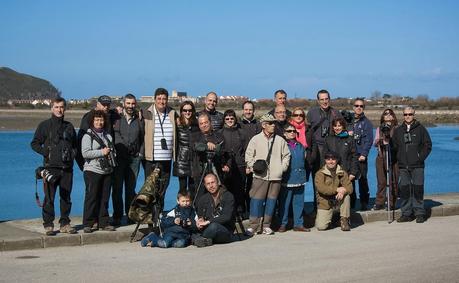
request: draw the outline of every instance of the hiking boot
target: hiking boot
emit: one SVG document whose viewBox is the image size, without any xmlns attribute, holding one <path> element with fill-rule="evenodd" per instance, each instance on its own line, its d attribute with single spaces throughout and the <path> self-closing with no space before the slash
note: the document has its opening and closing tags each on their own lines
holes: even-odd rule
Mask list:
<svg viewBox="0 0 459 283">
<path fill-rule="evenodd" d="M 77 233 L 75 229 L 73 227 L 72 228 L 70 224 L 67 224 L 60 227 L 60 233 L 64 233 L 73 234 Z"/>
<path fill-rule="evenodd" d="M 253 228 L 247 228 L 245 232 L 245 235 L 250 237 L 254 236 L 255 232 Z"/>
<path fill-rule="evenodd" d="M 348 231 L 352 230 L 350 228 L 349 221 L 347 217 L 342 217 L 340 218 L 340 222 L 341 230 L 344 231 Z"/>
<path fill-rule="evenodd" d="M 416 217 L 416 223 L 424 223 L 426 220 L 424 216 L 423 215 L 419 215 L 417 216 Z"/>
<path fill-rule="evenodd" d="M 277 231 L 277 232 L 282 233 L 286 232 L 287 231 L 286 226 L 282 225 L 281 225 Z"/>
<path fill-rule="evenodd" d="M 107 225 L 107 226 L 100 228 L 104 231 L 108 231 L 113 232 L 111 231 L 116 231 L 115 227 L 110 225 Z"/>
<path fill-rule="evenodd" d="M 112 223 L 111 221 L 111 225 L 117 227 L 121 226 L 121 218 L 113 218 Z"/>
<path fill-rule="evenodd" d="M 399 223 L 406 222 L 411 222 L 413 220 L 412 217 L 403 215 L 401 217 L 397 219 L 397 222 L 401 222 Z"/>
<path fill-rule="evenodd" d="M 46 237 L 47 236 L 52 236 L 56 235 L 56 231 L 55 233 L 54 228 L 53 226 L 48 226 L 44 228 L 45 230 Z"/>
<path fill-rule="evenodd" d="M 274 233 L 274 231 L 269 227 L 264 227 L 262 233 L 262 234 L 267 235 L 273 235 Z"/>
<path fill-rule="evenodd" d="M 361 203 L 360 211 L 367 211 L 368 209 L 368 204 L 364 202 Z"/>
<path fill-rule="evenodd" d="M 308 228 L 306 228 L 302 226 L 297 226 L 299 227 L 295 227 L 294 226 L 293 231 L 300 232 L 310 232 L 310 229 Z"/>
<path fill-rule="evenodd" d="M 91 227 L 84 227 L 83 232 L 86 233 L 92 233 L 93 231 Z"/>
</svg>

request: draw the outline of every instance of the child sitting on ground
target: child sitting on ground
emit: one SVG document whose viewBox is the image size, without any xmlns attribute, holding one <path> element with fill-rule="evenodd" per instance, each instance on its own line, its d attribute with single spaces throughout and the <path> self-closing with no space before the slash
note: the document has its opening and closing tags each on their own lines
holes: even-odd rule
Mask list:
<svg viewBox="0 0 459 283">
<path fill-rule="evenodd" d="M 177 196 L 177 206 L 173 209 L 166 213 L 164 215 L 161 219 L 162 236 L 158 236 L 153 232 L 144 237 L 141 242 L 141 246 L 144 247 L 148 246 L 166 248 L 172 247 L 181 248 L 189 245 L 192 231 L 196 228 L 195 218 L 196 216 L 195 211 L 191 205 L 191 196 L 189 192 L 179 192 Z"/>
</svg>

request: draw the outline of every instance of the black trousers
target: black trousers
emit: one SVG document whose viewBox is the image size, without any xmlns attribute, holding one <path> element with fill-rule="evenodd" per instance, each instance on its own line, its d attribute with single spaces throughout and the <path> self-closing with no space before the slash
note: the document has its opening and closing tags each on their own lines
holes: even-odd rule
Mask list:
<svg viewBox="0 0 459 283">
<path fill-rule="evenodd" d="M 171 169 L 172 160 L 160 161 L 152 161 L 144 160 L 145 179 L 152 173 L 156 166 L 158 166 L 160 170 L 160 181 L 161 187 L 160 196 L 161 212 L 164 208 L 164 199 L 166 191 L 170 181 Z"/>
<path fill-rule="evenodd" d="M 99 223 L 99 228 L 102 228 L 108 225 L 109 221 L 108 204 L 110 196 L 111 180 L 111 174 L 107 174 L 103 175 L 89 171 L 84 171 L 84 179 L 86 187 L 85 197 L 84 201 L 83 224 L 84 227 L 92 227 L 95 222 Z"/>
<path fill-rule="evenodd" d="M 357 181 L 355 180 L 352 181 L 353 188 L 353 192 L 350 196 L 351 200 L 351 208 L 355 208 L 356 196 L 356 182 L 358 182 L 359 190 L 359 195 L 360 203 L 366 205 L 368 205 L 369 201 L 369 189 L 367 176 L 368 168 L 368 160 L 366 157 L 365 161 L 359 161 L 359 167 L 360 177 Z"/>
<path fill-rule="evenodd" d="M 399 187 L 399 191 L 401 203 L 401 214 L 404 216 L 410 216 L 413 214 L 416 216 L 423 216 L 426 214 L 424 206 L 424 168 L 400 168 Z"/>
<path fill-rule="evenodd" d="M 229 172 L 224 174 L 223 183 L 228 190 L 233 194 L 235 201 L 235 206 L 238 212 L 243 213 L 247 211 L 250 206 L 246 206 L 245 191 L 244 192 L 245 187 L 246 177 L 245 171 L 245 167 L 239 167 L 235 166 L 231 167 Z"/>
<path fill-rule="evenodd" d="M 57 169 L 49 169 L 50 173 L 56 176 L 59 176 L 56 182 L 47 184 L 44 191 L 45 196 L 43 205 L 42 210 L 42 214 L 43 222 L 44 227 L 50 227 L 54 226 L 55 214 L 54 203 L 55 199 L 55 195 L 58 187 L 59 187 L 60 205 L 60 212 L 61 214 L 59 222 L 61 226 L 71 223 L 69 217 L 71 209 L 71 194 L 73 182 L 73 170 L 64 171 Z"/>
</svg>

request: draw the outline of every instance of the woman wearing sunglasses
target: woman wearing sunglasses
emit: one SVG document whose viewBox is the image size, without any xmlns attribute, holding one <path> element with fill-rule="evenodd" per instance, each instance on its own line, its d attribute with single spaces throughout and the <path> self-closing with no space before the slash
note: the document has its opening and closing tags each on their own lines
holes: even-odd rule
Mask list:
<svg viewBox="0 0 459 283">
<path fill-rule="evenodd" d="M 173 169 L 173 175 L 179 177 L 179 182 L 180 192 L 183 193 L 189 191 L 193 200 L 195 193 L 195 186 L 193 178 L 191 176 L 192 174 L 191 169 L 192 155 L 190 141 L 192 133 L 199 130 L 196 117 L 196 111 L 193 102 L 189 101 L 183 101 L 180 106 L 180 116 L 178 117 L 176 122 L 177 126 L 177 146 Z"/>
<path fill-rule="evenodd" d="M 312 166 L 313 155 L 312 132 L 309 127 L 305 119 L 305 113 L 301 107 L 295 107 L 290 117 L 289 122 L 291 125 L 295 127 L 296 131 L 296 141 L 302 144 L 306 152 L 306 176 L 308 182 L 309 176 Z"/>
<path fill-rule="evenodd" d="M 224 125 L 220 132 L 224 139 L 223 148 L 225 159 L 223 170 L 224 174 L 223 183 L 226 187 L 233 195 L 235 199 L 235 206 L 239 214 L 244 217 L 248 214 L 248 207 L 246 207 L 246 192 L 244 191 L 246 175 L 245 174 L 246 167 L 245 166 L 245 149 L 248 143 L 248 141 L 245 133 L 241 128 L 237 120 L 235 111 L 231 109 L 224 111 Z"/>
<path fill-rule="evenodd" d="M 353 137 L 348 134 L 347 130 L 347 124 L 344 118 L 336 118 L 332 121 L 333 135 L 326 136 L 324 147 L 324 152 L 336 152 L 339 156 L 338 164 L 348 173 L 350 182 L 358 176 L 359 172 L 358 155 L 356 150 L 356 146 Z"/>
<path fill-rule="evenodd" d="M 381 210 L 385 208 L 386 197 L 387 173 L 386 159 L 387 157 L 386 152 L 389 147 L 389 142 L 393 135 L 394 131 L 398 124 L 396 116 L 392 109 L 385 109 L 382 114 L 380 120 L 380 125 L 376 130 L 374 145 L 377 149 L 378 153 L 376 159 L 377 192 L 376 193 L 375 205 L 373 206 L 372 210 Z M 398 166 L 395 162 L 391 162 L 390 179 L 391 179 L 390 186 L 391 187 L 390 194 L 390 205 L 391 209 L 394 209 L 396 204 L 398 187 L 397 183 L 399 172 Z"/>
</svg>

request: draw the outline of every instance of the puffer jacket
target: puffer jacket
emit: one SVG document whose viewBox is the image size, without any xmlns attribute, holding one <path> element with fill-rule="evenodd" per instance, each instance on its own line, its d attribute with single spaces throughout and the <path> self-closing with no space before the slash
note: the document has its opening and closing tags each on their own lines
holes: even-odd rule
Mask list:
<svg viewBox="0 0 459 283">
<path fill-rule="evenodd" d="M 336 194 L 337 194 L 336 189 L 341 186 L 346 189 L 346 194 L 349 195 L 353 192 L 352 182 L 349 179 L 348 174 L 342 169 L 340 165 L 337 165 L 336 172 L 335 174 L 332 174 L 330 170 L 325 166 L 316 173 L 315 177 L 316 195 L 317 197 L 318 209 L 330 210 L 333 206 Z"/>
<path fill-rule="evenodd" d="M 355 143 L 353 137 L 348 135 L 345 131 L 343 136 L 331 135 L 326 137 L 324 147 L 324 153 L 329 151 L 333 151 L 340 155 L 339 165 L 349 174 L 357 177 L 359 173 L 358 155 L 356 149 Z M 321 160 L 321 166 L 325 165 L 324 164 L 324 160 Z"/>
<path fill-rule="evenodd" d="M 246 133 L 242 130 L 239 124 L 236 124 L 233 128 L 229 128 L 225 126 L 219 132 L 222 136 L 224 140 L 223 149 L 225 156 L 225 162 L 230 168 L 235 166 L 240 167 L 245 167 L 245 148 L 247 147 L 248 141 L 246 137 Z"/>
<path fill-rule="evenodd" d="M 192 158 L 191 140 L 191 136 L 194 132 L 198 131 L 198 127 L 195 125 L 177 125 L 177 145 L 175 158 L 174 160 L 173 175 L 181 177 L 184 176 L 191 176 L 192 172 L 191 168 Z"/>
<path fill-rule="evenodd" d="M 407 132 L 407 126 L 404 122 L 402 125 L 395 129 L 391 142 L 393 151 L 396 155 L 396 160 L 400 168 L 424 168 L 424 162 L 432 150 L 432 142 L 429 134 L 425 127 L 415 120 L 412 124 L 409 132 Z M 411 140 L 412 141 L 405 140 L 405 134 L 408 139 L 408 134 Z"/>
<path fill-rule="evenodd" d="M 202 113 L 206 113 L 210 116 L 212 128 L 215 131 L 219 130 L 223 127 L 224 121 L 224 117 L 223 113 L 220 112 L 215 110 L 213 111 L 208 111 L 205 109 L 198 113 L 197 112 L 197 117 Z"/>
</svg>

